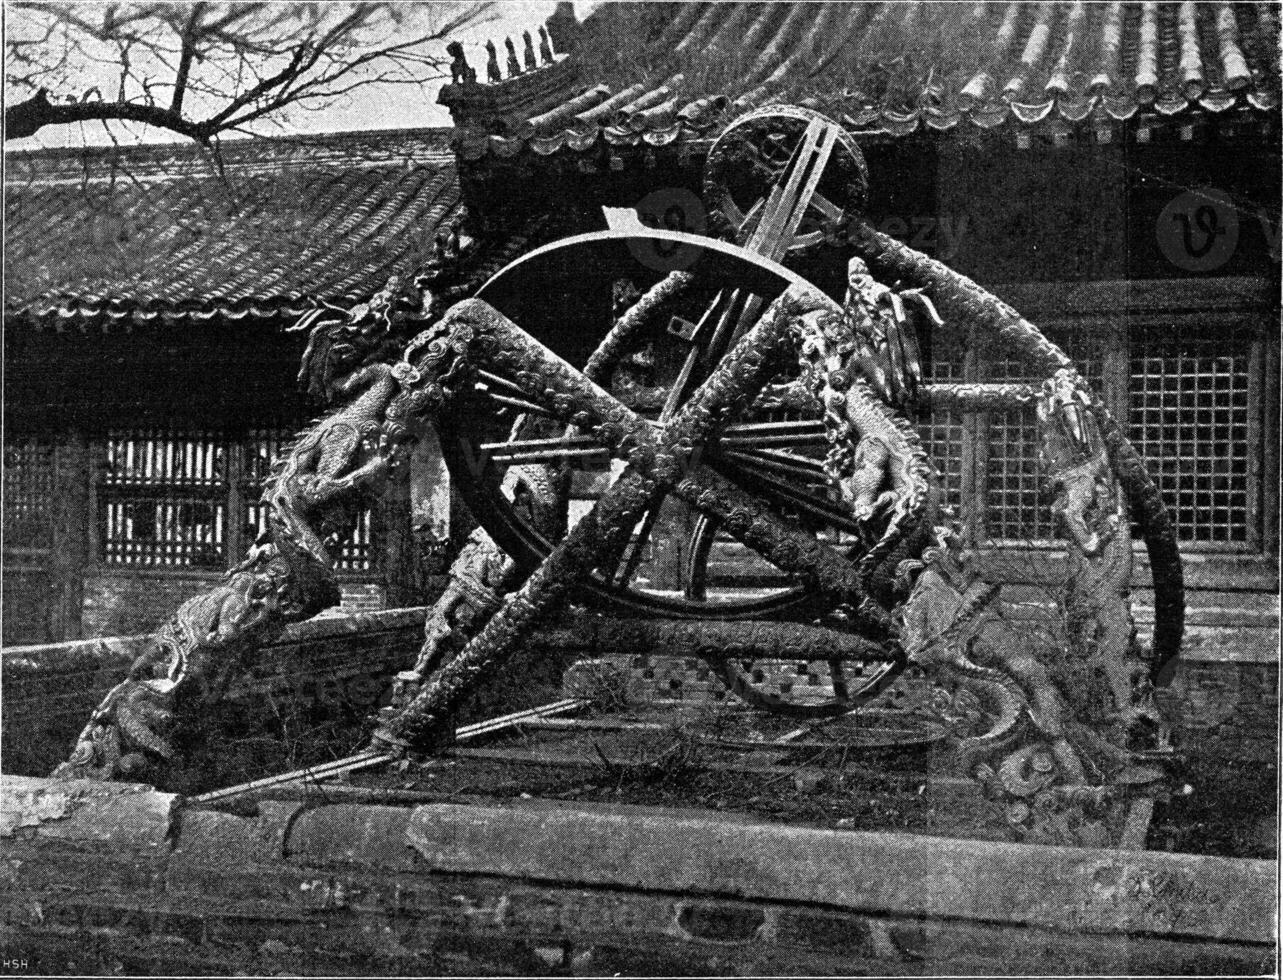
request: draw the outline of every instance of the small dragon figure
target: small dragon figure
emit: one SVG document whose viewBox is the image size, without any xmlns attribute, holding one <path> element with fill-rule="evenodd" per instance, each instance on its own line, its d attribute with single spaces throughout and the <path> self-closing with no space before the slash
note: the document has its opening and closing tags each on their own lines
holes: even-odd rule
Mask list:
<svg viewBox="0 0 1283 980">
<path fill-rule="evenodd" d="M 506 65 L 509 77 L 516 77 L 522 74 L 522 70 L 519 63 L 514 44 L 511 37 L 507 37 L 504 42 L 507 50 L 507 60 Z"/>
<path fill-rule="evenodd" d="M 476 80 L 476 72 L 468 64 L 462 44 L 456 41 L 452 41 L 447 46 L 447 52 L 451 57 L 451 84 L 474 84 Z"/>
<path fill-rule="evenodd" d="M 487 53 L 487 63 L 486 70 L 488 83 L 494 84 L 502 81 L 502 76 L 497 57 L 497 52 L 493 40 L 487 40 L 485 46 Z"/>
<path fill-rule="evenodd" d="M 523 40 L 524 44 L 523 53 L 523 60 L 525 71 L 529 72 L 537 70 L 538 64 L 534 48 L 532 36 L 528 29 L 523 32 Z"/>
<path fill-rule="evenodd" d="M 1103 443 L 1091 412 L 1090 400 L 1067 372 L 1060 371 L 1045 383 L 1036 407 L 1043 435 L 1041 454 L 1055 517 L 1085 555 L 1094 557 L 1119 531 L 1121 522 L 1125 517 L 1125 504 L 1121 509 Z"/>
<path fill-rule="evenodd" d="M 796 340 L 800 370 L 798 385 L 823 409 L 823 419 L 830 447 L 823 464 L 830 481 L 838 488 L 853 517 L 869 528 L 860 566 L 863 574 L 886 596 L 899 564 L 921 550 L 915 535 L 927 514 L 930 468 L 920 440 L 907 421 L 888 409 L 891 388 L 885 361 L 871 344 L 870 337 L 879 336 L 884 347 L 887 333 L 874 331 L 862 263 L 856 258 L 849 269 L 851 285 L 841 314 L 800 320 Z M 908 391 L 918 367 L 904 367 L 895 389 Z M 912 537 L 915 542 L 907 551 L 896 546 Z M 894 335 L 909 336 L 911 329 Z M 916 350 L 916 341 L 905 345 Z"/>
</svg>

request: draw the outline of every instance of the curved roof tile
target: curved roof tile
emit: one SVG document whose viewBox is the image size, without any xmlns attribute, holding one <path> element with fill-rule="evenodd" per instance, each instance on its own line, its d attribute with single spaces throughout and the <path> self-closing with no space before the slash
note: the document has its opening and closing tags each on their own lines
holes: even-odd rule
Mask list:
<svg viewBox="0 0 1283 980">
<path fill-rule="evenodd" d="M 187 146 L 125 148 L 113 160 L 119 176 L 101 150 L 8 153 L 5 210 L 8 247 L 5 254 L 6 314 L 33 318 L 40 324 L 151 323 L 296 316 L 306 309 L 305 296 L 346 304 L 376 293 L 394 272 L 408 273 L 422 261 L 435 229 L 460 212 L 459 188 L 447 130 L 311 138 L 307 142 L 263 140 L 229 149 L 224 182 Z"/>
<path fill-rule="evenodd" d="M 1010 3 L 713 3 L 684 5 L 675 19 L 647 4 L 603 5 L 584 23 L 578 49 L 571 56 L 582 79 L 602 83 L 587 93 L 563 92 L 563 103 L 518 127 L 516 145 L 462 131 L 456 148 L 466 161 L 490 152 L 509 155 L 527 144 L 539 154 L 594 146 L 593 124 L 610 144 L 664 143 L 726 121 L 708 113 L 710 104 L 725 114 L 772 101 L 807 102 L 841 115 L 858 127 L 902 136 L 924 126 L 942 131 L 965 123 L 985 130 L 1002 125 L 1092 125 L 1092 119 L 1126 120 L 1143 110 L 1167 117 L 1237 108 L 1271 112 L 1279 106 L 1278 14 L 1273 3 L 1176 3 L 1070 0 Z"/>
</svg>

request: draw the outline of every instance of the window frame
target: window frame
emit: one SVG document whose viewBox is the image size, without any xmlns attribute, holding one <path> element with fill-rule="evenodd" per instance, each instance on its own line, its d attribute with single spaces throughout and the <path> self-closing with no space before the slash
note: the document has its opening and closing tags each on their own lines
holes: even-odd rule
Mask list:
<svg viewBox="0 0 1283 980">
<path fill-rule="evenodd" d="M 1247 475 L 1247 539 L 1243 543 L 1179 541 L 1181 551 L 1212 587 L 1239 588 L 1241 575 L 1255 584 L 1261 577 L 1277 579 L 1279 485 L 1269 475 L 1279 473 L 1279 385 L 1270 383 L 1279 371 L 1279 303 L 1267 280 L 1247 277 L 1210 277 L 1200 279 L 1134 280 L 1002 284 L 990 289 L 1039 327 L 1071 326 L 1090 329 L 1093 322 L 1104 338 L 1101 378 L 1095 388 L 1125 430 L 1130 428 L 1131 383 L 1130 370 L 1131 344 L 1141 330 L 1175 326 L 1194 319 L 1208 330 L 1239 332 L 1248 342 Z M 995 545 L 983 533 L 983 508 L 978 502 L 987 500 L 986 467 L 988 444 L 986 420 L 978 413 L 962 418 L 970 457 L 963 460 L 963 499 L 976 501 L 962 516 L 980 523 L 965 522 L 964 534 L 967 544 L 987 550 Z M 982 380 L 978 342 L 970 334 L 966 339 L 964 379 Z M 1143 559 L 1144 542 L 1135 541 L 1135 549 Z M 1054 550 L 1054 546 L 1034 545 L 1033 550 Z M 1217 565 L 1224 567 L 1224 575 L 1214 573 Z"/>
<path fill-rule="evenodd" d="M 203 487 L 213 506 L 222 508 L 224 536 L 217 544 L 225 551 L 217 567 L 174 563 L 130 563 L 112 559 L 107 549 L 106 497 L 126 497 L 131 489 L 150 490 L 149 496 L 160 496 L 168 486 L 183 489 L 182 483 L 159 481 L 149 487 L 123 482 L 118 490 L 104 479 L 109 440 L 120 434 L 136 437 L 149 430 L 180 438 L 186 433 L 178 426 L 165 433 L 163 427 L 128 427 L 105 433 L 92 441 L 95 464 L 90 490 L 90 570 L 97 574 L 116 573 L 189 577 L 217 576 L 240 561 L 255 536 L 248 524 L 252 517 L 258 527 L 264 524 L 259 499 L 268 472 L 255 472 L 258 464 L 250 465 L 250 460 L 259 456 L 265 443 L 269 448 L 269 468 L 277 452 L 295 439 L 303 426 L 269 426 L 261 424 L 240 432 L 210 431 L 206 433 L 221 452 L 226 467 L 219 486 Z M 374 508 L 364 510 L 358 532 L 360 540 L 358 555 L 343 554 L 336 563 L 336 573 L 341 581 L 364 582 L 381 580 L 383 572 L 378 541 L 380 534 Z"/>
</svg>

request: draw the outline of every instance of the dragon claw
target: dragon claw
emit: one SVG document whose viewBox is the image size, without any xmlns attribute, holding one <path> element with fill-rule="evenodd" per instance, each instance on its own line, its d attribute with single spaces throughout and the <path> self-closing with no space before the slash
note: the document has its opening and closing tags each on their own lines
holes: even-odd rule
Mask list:
<svg viewBox="0 0 1283 980">
<path fill-rule="evenodd" d="M 83 765 L 100 756 L 115 769 L 125 760 L 133 756 L 146 759 L 141 753 L 150 753 L 167 761 L 175 758 L 176 752 L 162 732 L 171 726 L 173 721 L 172 692 L 149 681 L 127 680 L 114 691 L 100 709 L 94 724 L 99 730 L 92 739 L 86 740 L 83 736 L 68 764 Z M 127 767 L 132 771 L 138 771 L 137 760 L 131 760 Z M 109 746 L 109 751 L 100 751 L 98 746 Z"/>
</svg>

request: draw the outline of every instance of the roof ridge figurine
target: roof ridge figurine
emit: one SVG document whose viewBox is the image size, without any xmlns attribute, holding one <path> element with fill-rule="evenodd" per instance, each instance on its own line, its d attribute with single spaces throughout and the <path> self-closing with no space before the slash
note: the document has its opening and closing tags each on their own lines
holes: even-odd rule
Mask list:
<svg viewBox="0 0 1283 980">
<path fill-rule="evenodd" d="M 523 30 L 523 37 L 524 45 L 523 54 L 524 66 L 526 71 L 534 71 L 538 69 L 538 64 L 534 50 L 532 36 L 529 30 Z"/>
<path fill-rule="evenodd" d="M 451 57 L 451 84 L 476 84 L 476 71 L 470 67 L 467 61 L 462 44 L 457 41 L 451 41 L 447 46 L 446 51 Z"/>
<path fill-rule="evenodd" d="M 507 70 L 510 77 L 516 77 L 522 74 L 522 72 L 515 49 L 514 43 L 510 37 L 506 37 L 504 42 L 507 50 Z"/>
<path fill-rule="evenodd" d="M 487 52 L 487 63 L 486 67 L 487 79 L 488 83 L 499 83 L 502 79 L 501 70 L 498 62 L 497 53 L 493 40 L 488 39 L 485 43 L 485 47 Z"/>
</svg>

